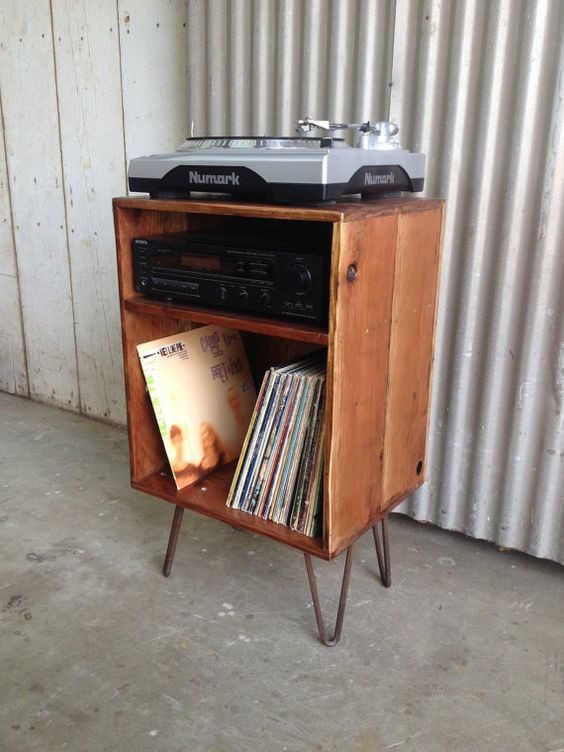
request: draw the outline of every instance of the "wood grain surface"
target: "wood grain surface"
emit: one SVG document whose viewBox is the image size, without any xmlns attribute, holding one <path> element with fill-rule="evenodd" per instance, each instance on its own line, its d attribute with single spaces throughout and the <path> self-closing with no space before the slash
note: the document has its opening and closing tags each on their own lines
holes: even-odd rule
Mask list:
<svg viewBox="0 0 564 752">
<path fill-rule="evenodd" d="M 177 492 L 173 479 L 166 471 L 153 473 L 147 477 L 132 483 L 133 487 L 180 506 L 185 507 L 226 523 L 269 537 L 285 544 L 325 559 L 331 558 L 323 546 L 320 538 L 312 538 L 296 532 L 282 525 L 256 517 L 243 511 L 226 507 L 225 502 L 235 468 L 235 462 L 216 471 L 206 478 Z"/>
<path fill-rule="evenodd" d="M 430 390 L 430 382 L 439 262 L 442 211 L 428 211 L 416 214 L 401 214 L 398 219 L 398 229 L 390 342 L 384 464 L 384 503 L 399 494 L 422 483 L 425 476 L 425 456 Z"/>
<path fill-rule="evenodd" d="M 180 303 L 165 302 L 138 296 L 125 300 L 125 306 L 127 310 L 159 316 L 176 318 L 180 320 L 199 322 L 203 324 L 214 324 L 240 330 L 323 345 L 328 345 L 328 334 L 325 328 L 306 324 L 290 320 L 283 321 L 240 312 L 236 312 L 185 305 Z"/>
<path fill-rule="evenodd" d="M 379 515 L 382 505 L 382 486 L 388 357 L 397 228 L 397 214 L 340 225 L 340 246 L 334 265 L 331 282 L 330 341 L 328 363 L 328 441 L 326 457 L 325 512 L 325 544 L 331 552 L 342 549 L 344 543 Z"/>
<path fill-rule="evenodd" d="M 434 199 L 400 198 L 381 198 L 372 200 L 350 199 L 327 204 L 314 205 L 256 204 L 240 201 L 219 199 L 217 197 L 211 198 L 162 200 L 145 197 L 123 197 L 114 199 L 114 204 L 126 208 L 148 209 L 167 212 L 171 211 L 204 214 L 252 217 L 261 218 L 274 218 L 315 222 L 344 222 L 355 221 L 372 217 L 380 217 L 392 214 L 417 212 L 441 207 L 441 201 Z"/>
</svg>

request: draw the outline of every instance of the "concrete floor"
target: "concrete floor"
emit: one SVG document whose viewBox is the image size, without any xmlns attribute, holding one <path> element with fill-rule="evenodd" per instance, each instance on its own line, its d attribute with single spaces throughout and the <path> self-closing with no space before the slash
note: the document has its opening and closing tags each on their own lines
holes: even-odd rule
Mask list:
<svg viewBox="0 0 564 752">
<path fill-rule="evenodd" d="M 123 431 L 61 411 L 0 394 L 0 749 L 4 752 L 67 750 L 82 752 L 204 751 L 209 752 L 289 751 L 397 752 L 555 752 L 564 750 L 564 571 L 559 565 L 508 552 L 395 515 L 391 522 L 393 586 L 389 591 L 378 585 L 373 544 L 368 534 L 358 543 L 342 642 L 335 650 L 318 644 L 302 556 L 278 544 L 187 512 L 171 579 L 166 580 L 159 574 L 173 507 L 129 489 L 126 436 Z M 321 595 L 332 616 L 344 560 L 317 563 Z"/>
</svg>

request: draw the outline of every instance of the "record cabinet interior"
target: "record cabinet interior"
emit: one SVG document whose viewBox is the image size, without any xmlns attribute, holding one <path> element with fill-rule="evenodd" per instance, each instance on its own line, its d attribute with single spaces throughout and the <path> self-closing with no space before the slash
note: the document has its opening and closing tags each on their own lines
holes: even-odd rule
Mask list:
<svg viewBox="0 0 564 752">
<path fill-rule="evenodd" d="M 119 197 L 114 203 L 132 486 L 156 497 L 277 540 L 320 558 L 330 559 L 339 554 L 423 482 L 443 204 L 441 200 L 402 198 L 341 202 L 323 207 L 296 207 L 201 200 L 163 200 Z M 277 524 L 225 506 L 235 463 L 222 468 L 193 486 L 177 491 L 170 473 L 136 351 L 136 344 L 212 323 L 244 331 L 246 349 L 258 386 L 266 367 L 321 347 L 327 347 L 327 434 L 324 469 L 323 532 L 319 538 L 310 538 Z M 330 263 L 327 325 L 322 326 L 161 301 L 141 295 L 134 289 L 131 244 L 134 237 L 205 228 L 225 227 L 244 220 L 251 229 L 254 222 L 278 220 L 295 233 L 318 226 Z"/>
</svg>

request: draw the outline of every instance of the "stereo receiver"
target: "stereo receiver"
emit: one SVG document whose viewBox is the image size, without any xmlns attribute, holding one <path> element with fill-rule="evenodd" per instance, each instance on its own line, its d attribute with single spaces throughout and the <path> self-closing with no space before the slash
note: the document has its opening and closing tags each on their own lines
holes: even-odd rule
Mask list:
<svg viewBox="0 0 564 752">
<path fill-rule="evenodd" d="M 240 233 L 225 233 L 217 231 L 172 233 L 164 235 L 135 238 L 132 243 L 135 289 L 151 296 L 197 305 L 306 320 L 320 324 L 327 317 L 327 298 L 330 251 L 324 244 L 313 243 L 304 250 L 296 249 L 296 243 Z"/>
</svg>

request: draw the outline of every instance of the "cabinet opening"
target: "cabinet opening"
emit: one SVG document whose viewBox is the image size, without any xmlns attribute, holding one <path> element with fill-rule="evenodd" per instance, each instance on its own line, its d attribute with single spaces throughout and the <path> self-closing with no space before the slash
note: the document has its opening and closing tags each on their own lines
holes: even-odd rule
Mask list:
<svg viewBox="0 0 564 752">
<path fill-rule="evenodd" d="M 194 309 L 208 309 L 208 314 L 223 315 L 229 318 L 261 317 L 294 328 L 326 328 L 328 318 L 332 223 L 236 217 L 207 217 L 186 215 L 183 221 L 171 218 L 171 228 L 167 223 L 143 228 L 131 238 L 132 298 L 169 303 Z M 131 296 L 125 291 L 126 300 Z"/>
<path fill-rule="evenodd" d="M 134 409 L 130 409 L 130 438 L 132 455 L 142 455 L 142 465 L 136 473 L 132 473 L 133 484 L 138 488 L 147 490 L 171 501 L 193 507 L 212 516 L 226 518 L 233 515 L 232 523 L 250 529 L 273 526 L 272 536 L 303 536 L 295 523 L 294 530 L 283 524 L 226 506 L 226 501 L 237 466 L 237 460 L 225 465 L 218 466 L 203 478 L 177 492 L 150 398 L 145 386 L 145 379 L 138 361 L 135 370 L 137 379 L 142 387 L 142 397 Z M 322 363 L 326 364 L 327 354 L 326 348 L 310 343 L 242 331 L 242 337 L 256 389 L 258 395 L 265 374 L 270 367 L 297 360 L 310 353 L 319 352 Z M 193 324 L 183 321 L 168 320 L 166 331 L 162 331 L 162 319 L 148 317 L 146 319 L 161 322 L 160 330 L 154 339 L 164 336 L 180 334 L 185 331 L 200 328 L 204 324 Z M 311 545 L 321 547 L 323 538 L 323 515 L 322 512 Z M 149 340 L 143 335 L 135 345 Z M 323 458 L 325 449 L 322 443 L 320 451 Z M 296 461 L 302 459 L 296 454 Z M 147 332 L 142 326 L 140 331 Z"/>
</svg>

